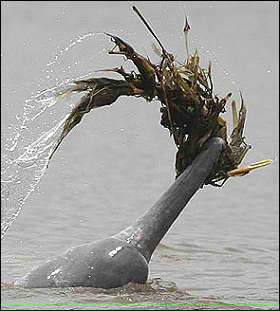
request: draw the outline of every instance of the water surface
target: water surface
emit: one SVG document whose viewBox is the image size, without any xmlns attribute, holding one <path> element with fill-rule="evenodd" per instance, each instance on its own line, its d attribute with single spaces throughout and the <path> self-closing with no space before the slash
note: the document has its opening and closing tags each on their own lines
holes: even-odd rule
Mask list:
<svg viewBox="0 0 280 311">
<path fill-rule="evenodd" d="M 131 44 L 138 52 L 156 59 L 151 50 L 153 40 L 130 7 L 135 4 L 150 22 L 164 45 L 179 61 L 184 59 L 184 44 L 182 32 L 185 9 L 191 25 L 191 50 L 197 49 L 206 65 L 209 59 L 213 62 L 215 91 L 220 95 L 233 91 L 234 99 L 239 100 L 237 91 L 241 90 L 248 109 L 248 117 L 245 130 L 247 141 L 254 146 L 243 163 L 249 163 L 268 158 L 274 158 L 278 151 L 279 108 L 278 2 L 167 2 L 108 2 L 66 2 L 14 2 L 2 1 L 1 56 L 2 60 L 1 125 L 1 155 L 3 188 L 1 213 L 8 219 L 17 210 L 16 219 L 9 227 L 2 241 L 1 264 L 2 283 L 1 302 L 3 309 L 91 309 L 134 309 L 138 308 L 163 309 L 247 309 L 279 309 L 279 237 L 279 201 L 279 162 L 244 177 L 229 180 L 221 190 L 208 186 L 198 192 L 165 237 L 152 257 L 148 284 L 144 286 L 129 285 L 123 288 L 110 290 L 82 288 L 52 289 L 32 289 L 12 288 L 9 284 L 49 258 L 73 246 L 111 235 L 126 227 L 152 205 L 174 180 L 174 160 L 176 149 L 168 132 L 159 125 L 159 102 L 146 103 L 143 99 L 121 97 L 116 104 L 96 110 L 85 116 L 83 120 L 69 135 L 55 154 L 47 171 L 44 157 L 39 157 L 35 169 L 15 166 L 13 161 L 22 156 L 30 145 L 56 125 L 71 109 L 70 105 L 77 103 L 77 96 L 54 104 L 51 95 L 69 81 L 81 77 L 102 76 L 106 73 L 94 74 L 95 70 L 123 65 L 132 70 L 131 65 L 121 57 L 105 55 L 112 44 L 101 32 L 116 34 Z M 39 101 L 40 96 L 48 101 Z M 116 78 L 114 74 L 105 75 Z"/>
</svg>

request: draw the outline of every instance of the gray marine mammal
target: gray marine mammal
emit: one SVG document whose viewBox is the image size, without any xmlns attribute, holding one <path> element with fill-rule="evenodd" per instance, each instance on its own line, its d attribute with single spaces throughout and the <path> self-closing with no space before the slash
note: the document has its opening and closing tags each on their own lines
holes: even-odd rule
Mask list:
<svg viewBox="0 0 280 311">
<path fill-rule="evenodd" d="M 110 237 L 94 242 L 71 248 L 63 254 L 55 258 L 50 260 L 36 268 L 21 279 L 15 282 L 15 285 L 19 285 L 30 288 L 55 287 L 70 287 L 80 286 L 89 287 L 112 288 L 122 286 L 130 282 L 141 283 L 145 283 L 148 277 L 148 264 L 155 249 L 160 241 L 169 229 L 191 198 L 200 187 L 211 171 L 216 160 L 219 156 L 224 146 L 224 141 L 220 138 L 211 138 L 207 143 L 207 148 L 197 156 L 193 162 L 176 180 L 151 208 L 149 209 L 130 226 L 118 233 Z"/>
</svg>

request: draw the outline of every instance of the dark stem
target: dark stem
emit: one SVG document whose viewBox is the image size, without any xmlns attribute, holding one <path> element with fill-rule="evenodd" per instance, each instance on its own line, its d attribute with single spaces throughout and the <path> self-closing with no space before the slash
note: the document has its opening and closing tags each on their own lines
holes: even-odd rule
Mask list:
<svg viewBox="0 0 280 311">
<path fill-rule="evenodd" d="M 137 14 L 140 18 L 151 33 L 157 41 L 162 49 L 163 52 L 166 53 L 166 51 L 160 41 L 157 37 L 154 32 L 144 18 L 137 8 L 134 6 L 132 7 L 133 9 Z"/>
</svg>

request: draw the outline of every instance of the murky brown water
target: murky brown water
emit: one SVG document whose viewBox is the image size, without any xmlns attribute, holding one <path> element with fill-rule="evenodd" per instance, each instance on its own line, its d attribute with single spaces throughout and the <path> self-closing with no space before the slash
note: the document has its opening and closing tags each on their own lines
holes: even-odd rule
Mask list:
<svg viewBox="0 0 280 311">
<path fill-rule="evenodd" d="M 279 162 L 242 178 L 229 180 L 221 190 L 209 186 L 198 192 L 162 241 L 152 258 L 148 283 L 144 286 L 129 285 L 123 288 L 109 290 L 85 288 L 49 289 L 29 289 L 15 288 L 8 285 L 48 258 L 62 252 L 70 247 L 111 235 L 126 227 L 152 205 L 174 180 L 174 164 L 175 148 L 168 132 L 159 125 L 159 103 L 123 97 L 112 107 L 97 110 L 85 117 L 82 122 L 65 140 L 53 158 L 49 168 L 26 200 L 16 220 L 10 227 L 2 241 L 1 266 L 2 282 L 6 282 L 1 291 L 2 309 L 100 309 L 175 309 L 277 309 L 279 305 L 279 237 L 279 201 Z M 27 173 L 19 176 L 24 189 L 14 188 L 12 173 L 8 176 L 9 159 L 18 157 L 24 148 L 37 139 L 40 132 L 58 122 L 69 108 L 69 102 L 57 103 L 55 112 L 61 109 L 59 117 L 48 109 L 26 126 L 17 148 L 11 152 L 12 138 L 18 133 L 27 99 L 37 93 L 78 77 L 95 75 L 94 70 L 122 65 L 130 67 L 121 57 L 106 55 L 104 51 L 113 46 L 108 39 L 99 33 L 103 31 L 121 36 L 143 55 L 149 54 L 154 59 L 150 46 L 153 40 L 130 7 L 136 5 L 150 22 L 165 46 L 181 61 L 184 57 L 184 43 L 182 33 L 185 8 L 191 24 L 191 48 L 196 47 L 205 63 L 211 58 L 215 72 L 214 80 L 217 93 L 222 94 L 232 90 L 237 101 L 240 88 L 249 109 L 245 133 L 248 142 L 254 146 L 246 158 L 245 164 L 268 158 L 274 158 L 278 152 L 279 106 L 278 2 L 152 2 L 14 2 L 2 1 L 1 56 L 2 60 L 1 125 L 1 158 L 4 180 L 12 183 L 2 197 L 2 211 L 16 209 L 15 204 L 7 199 L 17 191 L 27 192 Z"/>
</svg>

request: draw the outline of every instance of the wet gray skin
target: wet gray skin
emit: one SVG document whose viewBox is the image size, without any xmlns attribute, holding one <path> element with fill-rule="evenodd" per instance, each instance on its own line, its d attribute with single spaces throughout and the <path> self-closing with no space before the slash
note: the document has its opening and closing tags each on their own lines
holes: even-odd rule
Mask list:
<svg viewBox="0 0 280 311">
<path fill-rule="evenodd" d="M 112 288 L 122 286 L 130 282 L 141 283 L 145 283 L 148 277 L 148 264 L 155 249 L 159 243 L 191 198 L 200 187 L 212 169 L 224 146 L 224 141 L 219 138 L 211 138 L 207 144 L 207 149 L 199 154 L 193 162 L 176 180 L 154 205 L 149 209 L 139 218 L 133 224 L 122 231 L 110 237 L 94 242 L 71 248 L 63 254 L 46 262 L 29 273 L 21 279 L 15 282 L 16 285 L 32 288 L 55 287 L 73 287 L 78 286 L 89 287 Z"/>
</svg>

